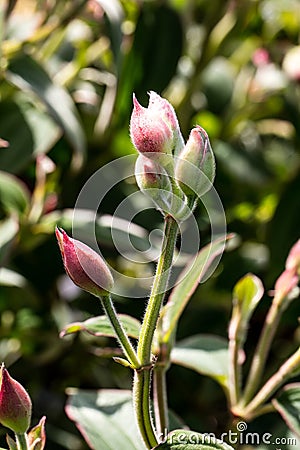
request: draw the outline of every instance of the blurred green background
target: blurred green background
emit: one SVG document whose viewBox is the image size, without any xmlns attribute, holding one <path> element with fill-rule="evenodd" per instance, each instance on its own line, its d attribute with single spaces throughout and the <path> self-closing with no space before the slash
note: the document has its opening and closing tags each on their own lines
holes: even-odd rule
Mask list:
<svg viewBox="0 0 300 450">
<path fill-rule="evenodd" d="M 128 133 L 133 91 L 143 106 L 147 105 L 147 91 L 154 90 L 169 100 L 175 107 L 184 137 L 195 124 L 203 126 L 210 136 L 217 163 L 216 187 L 226 211 L 228 231 L 237 233 L 240 241 L 234 250 L 225 254 L 213 277 L 195 293 L 179 325 L 178 338 L 202 332 L 226 336 L 231 307 L 231 291 L 238 279 L 250 270 L 262 278 L 268 293 L 283 268 L 287 253 L 300 234 L 300 9 L 298 0 L 155 0 L 151 1 L 131 0 L 28 0 L 10 1 L 0 0 L 0 356 L 14 377 L 28 389 L 34 403 L 33 424 L 43 415 L 47 416 L 47 450 L 87 449 L 75 427 L 64 414 L 67 386 L 87 388 L 131 388 L 131 373 L 107 358 L 99 357 L 99 347 L 115 346 L 114 341 L 82 335 L 59 338 L 59 332 L 67 323 L 100 314 L 100 306 L 95 299 L 71 286 L 65 278 L 60 255 L 53 234 L 56 223 L 71 231 L 72 211 L 81 188 L 95 171 L 113 159 L 135 153 Z M 184 368 L 172 367 L 168 374 L 170 407 L 194 430 L 205 432 L 222 432 L 228 420 L 225 398 L 217 384 Z M 286 313 L 275 342 L 268 367 L 270 373 L 300 342 L 298 324 L 299 307 L 296 301 Z M 155 267 L 129 263 L 118 255 L 107 229 L 98 225 L 97 236 L 103 253 L 116 269 L 134 276 Z M 113 214 L 120 201 L 137 189 L 132 179 L 117 186 L 101 204 L 101 214 Z M 267 293 L 252 322 L 245 351 L 252 351 L 270 299 Z M 141 319 L 146 300 L 118 296 L 117 309 Z M 149 230 L 161 227 L 162 218 L 154 210 L 137 216 L 136 223 Z M 196 215 L 204 240 L 209 234 L 209 224 L 200 208 Z M 276 417 L 267 417 L 259 424 L 254 424 L 255 431 L 276 425 Z M 0 428 L 0 445 L 4 445 L 5 430 Z"/>
</svg>

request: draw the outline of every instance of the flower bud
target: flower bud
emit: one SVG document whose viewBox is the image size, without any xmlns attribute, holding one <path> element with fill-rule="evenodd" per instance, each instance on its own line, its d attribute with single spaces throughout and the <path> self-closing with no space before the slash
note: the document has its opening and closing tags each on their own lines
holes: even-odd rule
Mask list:
<svg viewBox="0 0 300 450">
<path fill-rule="evenodd" d="M 99 254 L 80 241 L 70 238 L 64 230 L 57 228 L 55 231 L 61 253 L 65 269 L 68 275 L 76 285 L 94 295 L 98 297 L 112 290 L 114 283 L 113 278 L 109 269 L 104 261 Z"/>
<path fill-rule="evenodd" d="M 172 105 L 153 91 L 149 93 L 149 104 L 147 108 L 142 107 L 134 95 L 133 100 L 134 107 L 132 113 L 130 123 L 130 134 L 133 144 L 140 153 L 147 153 L 149 158 L 159 153 L 164 153 L 171 154 L 175 147 L 183 143 L 176 115 Z"/>
<path fill-rule="evenodd" d="M 215 177 L 215 160 L 207 134 L 204 129 L 199 126 L 197 126 L 191 130 L 189 138 L 185 146 L 179 155 L 175 169 L 175 177 L 184 193 L 189 197 L 202 196 L 210 189 Z"/>
<path fill-rule="evenodd" d="M 31 400 L 27 392 L 22 385 L 11 377 L 2 363 L 0 374 L 0 423 L 9 428 L 16 433 L 22 434 L 27 431 L 30 425 L 32 406 Z"/>
<path fill-rule="evenodd" d="M 299 278 L 295 272 L 293 271 L 295 270 L 290 270 L 286 269 L 286 270 L 282 272 L 282 273 L 276 281 L 275 286 L 275 294 L 277 298 L 284 298 L 290 295 L 295 288 L 296 288 L 298 284 Z"/>
<path fill-rule="evenodd" d="M 139 189 L 145 194 L 164 212 L 168 212 L 172 201 L 172 186 L 168 175 L 165 169 L 156 161 L 152 160 L 141 154 L 137 159 L 135 167 L 135 176 Z"/>
</svg>

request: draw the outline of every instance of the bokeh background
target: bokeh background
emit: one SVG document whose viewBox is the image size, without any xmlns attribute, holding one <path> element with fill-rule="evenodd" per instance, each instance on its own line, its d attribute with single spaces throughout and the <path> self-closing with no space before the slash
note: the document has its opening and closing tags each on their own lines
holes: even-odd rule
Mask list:
<svg viewBox="0 0 300 450">
<path fill-rule="evenodd" d="M 300 10 L 299 0 L 156 0 L 150 1 L 126 0 L 0 0 L 0 360 L 4 361 L 11 374 L 29 390 L 34 405 L 33 424 L 43 415 L 47 416 L 47 450 L 82 450 L 88 448 L 74 426 L 65 415 L 66 388 L 70 386 L 85 388 L 131 388 L 131 372 L 101 355 L 101 348 L 115 346 L 114 341 L 82 334 L 60 339 L 59 332 L 67 323 L 100 314 L 100 306 L 94 298 L 72 287 L 65 277 L 54 234 L 56 223 L 71 231 L 73 208 L 82 186 L 96 170 L 118 157 L 135 153 L 128 133 L 133 91 L 143 106 L 147 105 L 147 91 L 154 90 L 168 99 L 175 106 L 185 139 L 193 125 L 199 124 L 207 130 L 216 156 L 217 170 L 215 185 L 224 206 L 229 231 L 237 233 L 238 239 L 234 249 L 224 255 L 215 273 L 194 295 L 179 325 L 178 339 L 201 332 L 226 336 L 231 307 L 231 291 L 238 279 L 249 271 L 263 278 L 266 294 L 251 323 L 246 349 L 251 354 L 270 299 L 268 293 L 283 268 L 289 248 L 300 236 Z M 172 367 L 168 374 L 170 407 L 194 430 L 219 433 L 225 430 L 229 417 L 223 392 L 216 383 L 184 368 Z M 274 344 L 267 370 L 271 373 L 300 344 L 300 333 L 298 327 L 299 304 L 296 300 L 285 314 Z M 97 236 L 101 250 L 114 268 L 133 277 L 154 270 L 154 264 L 135 264 L 119 256 L 108 229 L 99 223 Z M 121 200 L 137 189 L 133 179 L 129 179 L 112 190 L 101 205 L 101 214 L 112 215 Z M 141 318 L 146 300 L 118 296 L 117 310 Z M 136 216 L 135 223 L 149 231 L 161 227 L 162 220 L 158 212 L 148 210 Z M 255 431 L 267 431 L 277 426 L 277 417 L 270 415 L 253 425 Z M 209 224 L 200 207 L 196 215 L 203 236 L 209 236 Z M 0 443 L 5 446 L 5 430 L 0 428 Z"/>
</svg>

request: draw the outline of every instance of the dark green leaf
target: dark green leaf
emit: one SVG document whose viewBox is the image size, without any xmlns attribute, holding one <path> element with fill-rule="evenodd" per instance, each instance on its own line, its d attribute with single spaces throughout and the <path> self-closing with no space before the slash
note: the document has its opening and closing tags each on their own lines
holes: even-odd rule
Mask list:
<svg viewBox="0 0 300 450">
<path fill-rule="evenodd" d="M 61 337 L 66 336 L 64 335 L 75 333 L 81 331 L 86 331 L 91 334 L 97 336 L 101 336 L 116 337 L 115 333 L 107 317 L 105 316 L 96 316 L 98 317 L 93 317 L 83 322 L 78 322 L 72 323 L 68 325 L 63 329 L 61 333 Z M 138 338 L 140 329 L 140 322 L 136 319 L 130 316 L 123 314 L 119 314 L 118 317 L 128 335 L 134 338 Z"/>
<path fill-rule="evenodd" d="M 159 445 L 154 449 L 169 450 L 234 450 L 231 446 L 207 434 L 203 434 L 188 430 L 175 430 L 170 432 L 168 436 L 167 441 Z"/>
<path fill-rule="evenodd" d="M 43 67 L 31 57 L 25 54 L 20 54 L 10 60 L 8 71 L 11 82 L 22 89 L 28 89 L 32 91 L 43 101 L 54 118 L 64 131 L 76 154 L 74 163 L 77 167 L 82 163 L 85 151 L 85 140 L 80 122 L 72 99 L 66 90 L 60 86 L 53 83 L 50 77 Z"/>
<path fill-rule="evenodd" d="M 294 383 L 285 386 L 279 394 L 272 402 L 277 411 L 279 412 L 286 423 L 291 430 L 300 438 L 300 383 Z"/>
<path fill-rule="evenodd" d="M 192 336 L 177 343 L 171 353 L 171 361 L 177 364 L 191 369 L 203 375 L 206 375 L 214 379 L 225 388 L 227 388 L 228 382 L 228 344 L 227 340 L 217 336 L 209 335 L 200 335 Z"/>
</svg>

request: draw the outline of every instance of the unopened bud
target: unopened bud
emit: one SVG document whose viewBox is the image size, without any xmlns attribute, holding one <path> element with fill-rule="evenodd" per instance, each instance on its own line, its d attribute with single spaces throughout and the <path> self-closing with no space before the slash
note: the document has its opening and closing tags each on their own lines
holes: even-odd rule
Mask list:
<svg viewBox="0 0 300 450">
<path fill-rule="evenodd" d="M 69 237 L 65 231 L 57 227 L 55 231 L 66 272 L 75 284 L 84 290 L 98 297 L 112 290 L 114 283 L 113 278 L 109 269 L 101 256 L 89 247 L 80 241 Z"/>
<path fill-rule="evenodd" d="M 175 168 L 175 176 L 183 192 L 189 197 L 202 196 L 211 188 L 215 175 L 215 160 L 208 136 L 204 129 L 199 126 L 197 126 L 191 130 L 189 138 L 185 146 L 181 152 Z"/>
<path fill-rule="evenodd" d="M 175 147 L 182 144 L 182 139 L 176 115 L 172 105 L 153 91 L 150 92 L 149 104 L 147 108 L 142 107 L 134 95 L 133 102 L 134 106 L 131 117 L 130 126 L 130 133 L 133 144 L 140 153 L 147 153 L 149 157 L 154 156 L 158 153 L 162 153 L 171 154 Z"/>
<path fill-rule="evenodd" d="M 2 363 L 0 374 L 0 423 L 16 433 L 22 434 L 26 432 L 30 426 L 32 406 L 31 400 L 27 392 L 22 385 L 11 377 Z"/>
<path fill-rule="evenodd" d="M 135 167 L 135 176 L 139 189 L 150 198 L 155 203 L 158 208 L 164 212 L 169 212 L 172 200 L 172 187 L 169 176 L 166 171 L 159 162 L 148 158 L 142 154 L 137 159 Z"/>
</svg>

